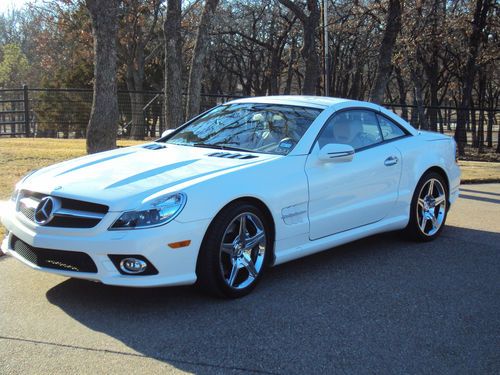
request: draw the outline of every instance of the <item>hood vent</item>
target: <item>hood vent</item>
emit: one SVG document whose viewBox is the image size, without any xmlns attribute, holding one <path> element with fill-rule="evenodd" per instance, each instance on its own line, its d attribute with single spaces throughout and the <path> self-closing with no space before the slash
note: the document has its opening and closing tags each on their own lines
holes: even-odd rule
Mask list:
<svg viewBox="0 0 500 375">
<path fill-rule="evenodd" d="M 154 144 L 147 144 L 143 146 L 143 148 L 151 150 L 155 150 L 167 148 L 166 147 L 165 145 L 153 143 Z"/>
<path fill-rule="evenodd" d="M 221 152 L 218 152 L 214 153 L 208 154 L 208 156 L 232 159 L 238 159 L 243 160 L 257 158 L 258 156 L 247 154 L 233 153 Z"/>
</svg>

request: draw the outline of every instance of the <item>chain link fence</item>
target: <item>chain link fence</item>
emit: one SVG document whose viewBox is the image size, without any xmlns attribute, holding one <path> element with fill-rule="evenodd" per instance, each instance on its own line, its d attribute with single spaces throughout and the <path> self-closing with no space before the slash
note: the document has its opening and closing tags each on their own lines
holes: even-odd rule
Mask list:
<svg viewBox="0 0 500 375">
<path fill-rule="evenodd" d="M 92 106 L 92 89 L 49 89 L 29 88 L 25 86 L 18 89 L 0 89 L 0 137 L 28 136 L 58 138 L 84 138 Z M 386 104 L 385 106 L 395 112 L 418 128 L 454 135 L 459 111 L 466 111 L 466 155 L 495 154 L 500 153 L 499 140 L 500 108 L 472 108 L 460 109 L 452 106 L 434 107 L 419 107 L 411 105 Z M 162 92 L 147 91 L 141 92 L 119 91 L 118 96 L 119 113 L 118 136 L 122 138 L 149 139 L 159 137 L 165 128 L 163 118 L 164 96 Z M 238 97 L 237 95 L 218 95 L 202 94 L 201 112 L 217 105 Z"/>
</svg>

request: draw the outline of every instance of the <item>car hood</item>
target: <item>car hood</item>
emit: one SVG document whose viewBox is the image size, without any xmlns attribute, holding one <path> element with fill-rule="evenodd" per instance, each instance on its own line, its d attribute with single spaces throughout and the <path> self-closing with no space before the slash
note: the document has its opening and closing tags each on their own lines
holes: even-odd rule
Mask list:
<svg viewBox="0 0 500 375">
<path fill-rule="evenodd" d="M 57 164 L 39 170 L 23 181 L 19 188 L 52 195 L 109 205 L 111 211 L 117 211 L 136 208 L 145 199 L 158 192 L 169 192 L 179 188 L 184 188 L 204 179 L 262 163 L 280 157 L 276 155 L 260 154 L 218 150 L 158 143 L 145 144 L 91 155 Z"/>
</svg>

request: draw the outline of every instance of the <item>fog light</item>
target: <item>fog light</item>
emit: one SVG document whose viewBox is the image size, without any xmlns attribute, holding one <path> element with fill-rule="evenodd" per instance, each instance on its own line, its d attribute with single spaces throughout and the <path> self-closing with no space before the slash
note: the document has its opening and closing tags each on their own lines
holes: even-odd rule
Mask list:
<svg viewBox="0 0 500 375">
<path fill-rule="evenodd" d="M 107 254 L 118 272 L 123 275 L 135 276 L 140 277 L 144 276 L 157 275 L 158 271 L 155 267 L 147 258 L 142 255 L 138 254 Z"/>
<path fill-rule="evenodd" d="M 147 267 L 147 263 L 145 261 L 135 258 L 124 258 L 120 263 L 120 268 L 123 272 L 131 274 L 138 274 L 143 272 L 146 271 Z"/>
</svg>

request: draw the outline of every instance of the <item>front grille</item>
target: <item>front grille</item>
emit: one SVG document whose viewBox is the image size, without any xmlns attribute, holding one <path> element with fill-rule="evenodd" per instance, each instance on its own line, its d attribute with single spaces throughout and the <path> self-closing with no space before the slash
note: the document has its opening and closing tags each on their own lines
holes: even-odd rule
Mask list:
<svg viewBox="0 0 500 375">
<path fill-rule="evenodd" d="M 101 220 L 99 219 L 84 218 L 80 217 L 62 216 L 55 216 L 46 226 L 52 227 L 73 228 L 91 228 L 96 226 Z"/>
<path fill-rule="evenodd" d="M 89 212 L 106 214 L 109 208 L 108 206 L 94 203 L 71 199 L 65 198 L 59 198 L 62 202 L 62 208 L 73 210 L 77 210 Z"/>
<path fill-rule="evenodd" d="M 26 216 L 29 220 L 34 221 L 34 208 L 28 207 L 24 206 L 26 205 L 21 205 L 19 209 L 22 214 Z"/>
<path fill-rule="evenodd" d="M 60 201 L 60 209 L 54 213 L 54 218 L 44 225 L 50 227 L 79 228 L 91 228 L 97 226 L 108 211 L 109 207 L 105 205 L 66 198 L 58 197 L 54 197 Z M 35 210 L 38 204 L 46 195 L 40 193 L 28 191 L 22 191 L 20 197 L 18 207 L 18 211 L 30 220 L 34 222 L 34 216 Z"/>
<path fill-rule="evenodd" d="M 96 265 L 88 254 L 82 252 L 70 251 L 56 250 L 34 247 L 29 245 L 15 236 L 12 236 L 11 243 L 11 249 L 28 261 L 40 267 L 69 271 L 78 272 L 97 273 Z"/>
</svg>

